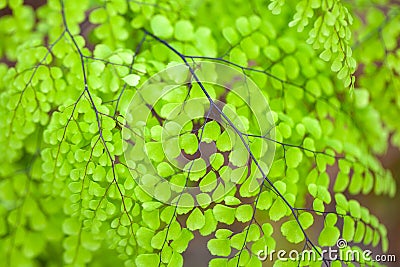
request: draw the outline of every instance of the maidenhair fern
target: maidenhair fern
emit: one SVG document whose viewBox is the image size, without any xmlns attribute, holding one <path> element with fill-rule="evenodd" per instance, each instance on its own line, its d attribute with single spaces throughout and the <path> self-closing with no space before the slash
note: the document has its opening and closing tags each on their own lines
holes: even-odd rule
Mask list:
<svg viewBox="0 0 400 267">
<path fill-rule="evenodd" d="M 0 0 L 0 77 L 0 147 L 0 260 L 4 266 L 176 266 L 191 265 L 189 249 L 194 244 L 208 249 L 210 257 L 201 266 L 262 266 L 260 251 L 272 257 L 271 251 L 296 247 L 300 254 L 310 250 L 320 256 L 313 260 L 301 259 L 285 261 L 274 258 L 274 266 L 352 266 L 366 260 L 332 259 L 323 253 L 324 248 L 339 245 L 338 240 L 345 240 L 350 244 L 341 251 L 366 249 L 370 245 L 383 253 L 388 253 L 387 230 L 370 209 L 359 202 L 357 196 L 370 194 L 394 196 L 396 189 L 392 174 L 381 165 L 377 155 L 384 154 L 390 141 L 393 146 L 400 147 L 400 124 L 398 118 L 400 104 L 399 55 L 400 15 L 398 6 L 367 1 L 208 1 L 54 0 L 35 8 L 16 0 Z M 366 261 L 367 266 L 376 266 L 377 262 Z"/>
<path fill-rule="evenodd" d="M 297 26 L 299 32 L 303 31 L 308 25 L 310 19 L 313 19 L 313 27 L 309 32 L 309 37 L 306 42 L 311 45 L 315 50 L 322 50 L 319 56 L 325 61 L 332 61 L 331 70 L 338 73 L 337 76 L 339 79 L 344 81 L 344 85 L 354 87 L 355 76 L 352 76 L 356 68 L 356 62 L 352 55 L 352 50 L 350 46 L 351 36 L 351 27 L 353 19 L 347 8 L 341 1 L 328 0 L 324 1 L 314 0 L 316 1 L 302 0 L 297 3 L 296 8 L 296 12 L 288 25 L 291 27 Z M 285 1 L 272 1 L 269 7 L 275 15 L 281 13 L 281 7 Z"/>
</svg>

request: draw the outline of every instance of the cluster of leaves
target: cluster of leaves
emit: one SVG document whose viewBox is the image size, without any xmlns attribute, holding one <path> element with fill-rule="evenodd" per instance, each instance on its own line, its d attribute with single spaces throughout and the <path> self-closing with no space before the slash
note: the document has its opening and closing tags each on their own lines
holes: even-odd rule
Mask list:
<svg viewBox="0 0 400 267">
<path fill-rule="evenodd" d="M 398 45 L 400 27 L 398 26 L 400 21 L 400 14 L 398 9 L 385 6 L 373 7 L 370 3 L 359 5 L 365 16 L 366 21 L 358 20 L 356 25 L 360 32 L 358 40 L 354 45 L 354 49 L 356 54 L 359 59 L 360 69 L 360 79 L 359 84 L 360 90 L 356 91 L 361 101 L 357 101 L 356 105 L 364 109 L 373 116 L 384 121 L 385 125 L 390 131 L 394 133 L 391 138 L 391 142 L 398 147 L 400 145 L 399 124 L 395 117 L 399 110 L 400 105 L 399 93 L 400 83 L 399 76 L 400 70 L 398 66 L 399 55 L 400 51 Z M 375 147 L 373 151 L 382 152 L 384 148 Z M 374 90 L 368 90 L 368 88 L 373 86 Z M 369 129 L 376 128 L 370 124 Z M 374 137 L 370 136 L 371 142 Z M 366 45 L 367 41 L 371 45 Z M 374 134 L 375 138 L 379 135 Z"/>
<path fill-rule="evenodd" d="M 0 148 L 0 260 L 7 266 L 69 265 L 74 266 L 124 264 L 128 266 L 182 266 L 185 253 L 196 232 L 209 238 L 206 245 L 213 257 L 209 266 L 262 266 L 257 254 L 258 250 L 282 248 L 279 242 L 299 243 L 318 252 L 325 246 L 334 246 L 339 237 L 345 238 L 357 250 L 365 245 L 380 246 L 384 252 L 388 249 L 387 233 L 384 225 L 354 198 L 359 194 L 395 195 L 395 183 L 391 174 L 381 166 L 376 155 L 386 152 L 388 135 L 393 132 L 392 143 L 400 148 L 398 113 L 399 109 L 399 53 L 397 41 L 400 33 L 398 9 L 358 1 L 353 6 L 337 1 L 299 1 L 294 13 L 295 1 L 273 1 L 269 6 L 263 1 L 129 1 L 52 0 L 35 10 L 18 0 L 0 1 L 0 7 L 11 12 L 0 18 L 0 57 L 7 60 L 8 64 L 0 63 Z M 125 157 L 122 131 L 129 130 L 126 111 L 133 96 L 147 79 L 173 62 L 185 63 L 190 71 L 199 60 L 221 63 L 237 69 L 255 82 L 269 102 L 275 121 L 275 137 L 268 140 L 265 135 L 256 135 L 226 117 L 224 125 L 217 126 L 206 114 L 216 100 L 225 100 L 245 122 L 251 118 L 235 97 L 224 97 L 224 92 L 202 84 L 192 71 L 193 93 L 205 96 L 211 105 L 203 111 L 204 119 L 195 122 L 203 126 L 197 134 L 182 134 L 180 144 L 186 154 L 193 155 L 201 144 L 202 136 L 217 145 L 220 152 L 229 151 L 229 142 L 219 140 L 229 128 L 246 149 L 230 162 L 262 177 L 262 184 L 253 192 L 234 187 L 222 198 L 216 198 L 212 204 L 179 206 L 183 193 L 172 205 L 163 203 L 149 195 L 135 181 L 135 177 L 146 177 L 148 171 L 140 164 L 134 167 Z M 159 129 L 173 107 L 167 102 L 152 110 L 148 133 L 148 146 L 160 176 L 173 177 L 174 169 L 163 162 L 165 154 L 161 154 Z M 190 177 L 208 192 L 223 190 L 212 186 L 218 172 L 227 161 L 213 161 L 213 170 L 200 171 L 194 176 L 175 176 L 176 184 L 186 186 Z M 270 171 L 255 156 L 262 148 L 264 139 L 277 147 Z M 314 262 L 275 262 L 275 266 L 323 265 L 341 266 L 342 262 L 324 259 Z M 186 102 L 190 92 L 188 87 L 172 100 Z M 241 185 L 247 179 L 230 174 L 225 179 Z M 361 63 L 357 81 L 351 78 L 356 68 L 353 57 Z M 355 19 L 355 38 L 350 38 L 351 13 Z M 301 33 L 311 19 L 315 20 L 308 34 Z M 243 160 L 252 159 L 251 165 L 235 164 L 235 160 Z M 315 241 L 308 233 L 317 230 L 320 236 Z M 297 25 L 300 32 L 288 26 L 290 16 L 294 18 L 290 26 Z M 347 88 L 350 84 L 355 87 L 352 95 Z M 223 117 L 227 110 L 216 110 Z"/>
<path fill-rule="evenodd" d="M 344 86 L 354 88 L 355 76 L 352 76 L 356 69 L 356 61 L 352 55 L 352 50 L 350 45 L 351 37 L 351 26 L 353 22 L 353 18 L 344 4 L 340 1 L 329 0 L 325 1 L 317 0 L 313 1 L 303 0 L 297 3 L 296 8 L 296 12 L 293 17 L 293 20 L 289 22 L 288 26 L 292 27 L 297 26 L 297 31 L 302 32 L 308 26 L 310 18 L 315 21 L 313 27 L 309 32 L 309 37 L 306 42 L 318 51 L 323 50 L 320 54 L 320 58 L 327 62 L 332 61 L 331 70 L 337 73 L 337 77 L 344 82 Z M 269 9 L 275 14 L 280 14 L 282 6 L 285 4 L 285 0 L 270 0 Z"/>
</svg>

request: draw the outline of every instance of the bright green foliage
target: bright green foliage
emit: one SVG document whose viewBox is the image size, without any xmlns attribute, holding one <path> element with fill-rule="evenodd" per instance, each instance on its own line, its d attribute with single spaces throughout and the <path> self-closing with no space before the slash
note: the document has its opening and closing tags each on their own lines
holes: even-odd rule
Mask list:
<svg viewBox="0 0 400 267">
<path fill-rule="evenodd" d="M 382 167 L 377 156 L 385 153 L 389 144 L 400 148 L 400 77 L 400 16 L 399 7 L 386 1 L 384 9 L 373 1 L 290 0 L 252 1 L 193 1 L 51 0 L 35 9 L 22 1 L 0 1 L 0 153 L 0 262 L 5 266 L 177 266 L 190 265 L 191 244 L 199 235 L 203 236 L 212 259 L 208 266 L 262 266 L 256 255 L 260 250 L 281 248 L 281 240 L 319 251 L 326 246 L 334 246 L 339 238 L 346 239 L 356 249 L 372 246 L 385 252 L 389 249 L 387 229 L 369 209 L 352 197 L 360 194 L 395 195 L 396 187 L 391 173 Z M 299 262 L 277 261 L 274 266 L 299 266 Z M 234 69 L 234 74 L 221 75 L 220 65 Z M 201 61 L 217 63 L 219 67 L 203 68 Z M 321 266 L 322 262 L 301 262 L 300 266 Z M 131 125 L 132 119 L 145 117 L 144 123 Z M 150 77 L 166 69 L 155 83 Z M 264 98 L 268 100 L 270 110 L 265 108 Z M 331 266 L 341 266 L 342 262 L 334 261 Z M 146 84 L 151 90 L 140 90 Z M 259 120 L 268 118 L 269 124 Z"/>
<path fill-rule="evenodd" d="M 206 219 L 202 212 L 197 208 L 195 208 L 191 213 L 186 222 L 188 229 L 192 231 L 199 229 L 201 229 L 205 224 L 205 219 Z"/>
<path fill-rule="evenodd" d="M 131 74 L 127 75 L 127 76 L 123 78 L 123 81 L 127 83 L 128 85 L 133 86 L 134 86 L 138 85 L 140 77 L 140 76 L 134 74 Z"/>
<path fill-rule="evenodd" d="M 150 22 L 151 28 L 154 33 L 155 34 L 160 37 L 163 38 L 167 38 L 172 36 L 174 30 L 168 18 L 163 15 L 159 14 L 153 17 Z"/>
<path fill-rule="evenodd" d="M 287 24 L 291 27 L 297 26 L 297 31 L 301 32 L 310 24 L 310 18 L 313 22 L 313 26 L 309 33 L 309 37 L 306 42 L 320 53 L 319 57 L 325 61 L 332 62 L 331 70 L 337 73 L 339 79 L 344 81 L 344 85 L 354 88 L 355 76 L 352 76 L 356 69 L 356 61 L 352 55 L 352 50 L 350 45 L 351 37 L 351 32 L 350 27 L 353 23 L 353 18 L 348 9 L 341 1 L 325 1 L 317 0 L 311 1 L 303 0 L 296 3 L 296 11 L 293 16 L 293 20 Z M 274 14 L 280 14 L 284 1 L 272 0 L 268 7 Z M 318 15 L 314 16 L 316 12 Z"/>
<path fill-rule="evenodd" d="M 234 222 L 235 216 L 235 208 L 228 207 L 220 204 L 217 204 L 213 209 L 213 213 L 216 220 L 223 223 L 227 224 L 231 224 Z"/>
</svg>

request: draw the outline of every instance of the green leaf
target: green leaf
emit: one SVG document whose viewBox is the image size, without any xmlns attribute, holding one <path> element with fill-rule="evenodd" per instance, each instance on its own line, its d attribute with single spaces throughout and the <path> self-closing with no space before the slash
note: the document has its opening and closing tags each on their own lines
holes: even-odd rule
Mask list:
<svg viewBox="0 0 400 267">
<path fill-rule="evenodd" d="M 298 167 L 302 160 L 303 153 L 298 148 L 290 147 L 286 152 L 286 160 L 288 167 L 294 168 Z"/>
<path fill-rule="evenodd" d="M 365 232 L 365 224 L 363 222 L 359 221 L 358 220 L 356 226 L 356 230 L 355 232 L 353 241 L 357 243 L 359 243 L 363 240 Z"/>
<path fill-rule="evenodd" d="M 311 195 L 315 198 L 317 197 L 318 190 L 318 186 L 316 184 L 312 183 L 308 185 L 308 190 Z"/>
<path fill-rule="evenodd" d="M 212 239 L 208 241 L 207 246 L 208 249 L 212 255 L 217 256 L 229 256 L 231 252 L 230 241 L 227 239 Z"/>
<path fill-rule="evenodd" d="M 368 90 L 364 89 L 358 89 L 354 90 L 354 95 L 355 105 L 356 107 L 361 109 L 362 108 L 366 108 L 369 103 L 369 94 Z"/>
<path fill-rule="evenodd" d="M 208 206 L 211 202 L 212 204 L 212 200 L 210 195 L 206 193 L 201 193 L 196 195 L 196 198 L 198 205 L 204 208 Z"/>
<path fill-rule="evenodd" d="M 152 237 L 151 242 L 151 246 L 156 249 L 161 249 L 165 240 L 166 240 L 166 234 L 167 234 L 166 230 L 164 230 L 157 233 L 157 234 Z"/>
<path fill-rule="evenodd" d="M 224 131 L 218 138 L 216 144 L 217 149 L 221 151 L 222 152 L 224 152 L 232 150 L 233 144 L 231 139 L 227 131 Z"/>
<path fill-rule="evenodd" d="M 218 221 L 229 225 L 233 223 L 235 219 L 235 208 L 228 207 L 220 204 L 217 204 L 213 209 L 213 214 L 216 220 Z"/>
<path fill-rule="evenodd" d="M 215 170 L 219 170 L 222 165 L 223 165 L 225 160 L 223 155 L 220 153 L 215 153 L 210 156 L 211 165 Z"/>
<path fill-rule="evenodd" d="M 338 228 L 334 226 L 325 226 L 321 232 L 318 239 L 318 242 L 320 246 L 334 246 L 339 238 L 340 236 L 340 232 Z"/>
<path fill-rule="evenodd" d="M 269 211 L 269 215 L 271 219 L 271 220 L 276 221 L 280 220 L 282 218 L 286 215 L 287 211 L 287 207 L 283 200 L 282 199 L 278 197 L 274 202 L 272 206 Z"/>
<path fill-rule="evenodd" d="M 359 202 L 355 200 L 349 200 L 348 205 L 349 203 L 349 210 L 351 215 L 355 218 L 361 218 L 361 208 Z"/>
<path fill-rule="evenodd" d="M 285 53 L 289 54 L 293 53 L 296 49 L 296 42 L 292 39 L 288 37 L 280 37 L 277 41 L 279 46 Z"/>
<path fill-rule="evenodd" d="M 65 220 L 62 226 L 63 232 L 68 235 L 78 235 L 79 232 L 81 227 L 81 223 L 75 218 L 69 218 Z"/>
<path fill-rule="evenodd" d="M 334 226 L 336 224 L 337 220 L 337 215 L 333 213 L 329 213 L 329 215 L 328 213 L 325 219 L 325 224 L 328 226 Z"/>
<path fill-rule="evenodd" d="M 187 163 L 184 168 L 184 171 L 187 172 L 191 181 L 197 181 L 206 174 L 206 171 L 207 165 L 203 158 L 198 158 L 188 163 Z"/>
<path fill-rule="evenodd" d="M 259 46 L 249 37 L 245 37 L 241 42 L 241 46 L 246 53 L 247 57 L 250 59 L 255 59 L 259 57 Z"/>
<path fill-rule="evenodd" d="M 274 62 L 278 60 L 281 56 L 280 54 L 280 50 L 275 46 L 266 46 L 263 50 L 264 55 L 269 59 Z"/>
<path fill-rule="evenodd" d="M 172 194 L 171 191 L 171 186 L 169 183 L 165 182 L 160 182 L 155 186 L 154 195 L 159 201 L 167 202 L 170 198 Z"/>
<path fill-rule="evenodd" d="M 225 204 L 228 205 L 234 206 L 235 205 L 239 205 L 241 203 L 240 199 L 237 198 L 233 196 L 226 196 L 224 199 Z"/>
<path fill-rule="evenodd" d="M 208 172 L 201 180 L 199 184 L 201 192 L 211 192 L 217 185 L 217 178 L 215 172 Z"/>
<path fill-rule="evenodd" d="M 279 127 L 279 130 L 283 137 L 287 139 L 291 137 L 292 133 L 292 129 L 289 124 L 285 123 L 286 122 L 281 122 L 278 127 Z"/>
<path fill-rule="evenodd" d="M 106 10 L 102 8 L 100 8 L 93 10 L 90 14 L 89 19 L 91 23 L 95 24 L 99 24 L 105 22 L 107 18 L 107 14 Z"/>
<path fill-rule="evenodd" d="M 299 220 L 301 224 L 304 229 L 308 229 L 314 222 L 314 219 L 311 213 L 305 212 L 301 214 L 300 213 Z"/>
<path fill-rule="evenodd" d="M 187 133 L 182 135 L 179 140 L 180 142 L 180 148 L 184 150 L 186 154 L 192 155 L 196 153 L 198 149 L 198 142 L 199 142 L 196 135 L 191 133 Z"/>
<path fill-rule="evenodd" d="M 256 224 L 250 224 L 252 225 L 248 226 L 249 228 L 247 237 L 247 241 L 251 242 L 256 241 L 260 239 L 260 229 L 258 225 Z"/>
<path fill-rule="evenodd" d="M 349 178 L 348 174 L 342 173 L 344 172 L 339 172 L 337 175 L 336 180 L 334 186 L 334 192 L 343 192 L 347 187 L 349 183 Z"/>
<path fill-rule="evenodd" d="M 306 128 L 308 132 L 312 134 L 315 138 L 319 139 L 321 137 L 322 133 L 322 131 L 319 123 L 318 120 L 309 117 L 305 117 L 302 121 L 303 124 Z"/>
<path fill-rule="evenodd" d="M 341 207 L 342 208 L 346 211 L 348 211 L 349 204 L 346 198 L 343 194 L 339 193 L 338 193 L 336 194 L 335 195 L 335 200 L 337 204 L 337 206 Z"/>
<path fill-rule="evenodd" d="M 356 195 L 354 194 L 359 194 L 362 189 L 363 183 L 363 178 L 361 173 L 359 173 L 355 172 L 353 175 L 348 189 L 350 194 Z"/>
<path fill-rule="evenodd" d="M 26 236 L 24 237 L 26 238 L 23 244 L 23 252 L 26 257 L 31 258 L 37 257 L 41 253 L 42 253 L 45 247 L 46 243 L 46 241 L 39 233 L 35 232 L 28 232 Z"/>
<path fill-rule="evenodd" d="M 209 142 L 218 140 L 221 133 L 220 127 L 218 123 L 215 121 L 211 121 L 207 123 L 206 123 L 203 129 L 202 134 L 199 135 L 202 136 L 202 141 Z"/>
<path fill-rule="evenodd" d="M 112 51 L 107 45 L 103 44 L 97 44 L 94 51 L 94 55 L 95 57 L 104 59 L 109 57 L 112 53 Z"/>
<path fill-rule="evenodd" d="M 325 207 L 323 201 L 319 199 L 315 199 L 313 202 L 313 209 L 320 212 L 324 212 L 325 211 Z"/>
<path fill-rule="evenodd" d="M 171 257 L 169 262 L 167 266 L 170 267 L 182 267 L 183 265 L 183 258 L 181 254 L 179 253 L 173 252 L 172 257 Z"/>
<path fill-rule="evenodd" d="M 224 37 L 229 43 L 229 44 L 233 45 L 239 42 L 239 36 L 234 28 L 230 27 L 227 27 L 223 29 L 222 33 Z"/>
<path fill-rule="evenodd" d="M 155 267 L 159 265 L 159 255 L 158 255 L 154 253 L 152 254 L 142 254 L 138 255 L 135 261 L 136 266 L 141 267 Z"/>
<path fill-rule="evenodd" d="M 175 23 L 175 38 L 182 41 L 188 41 L 193 39 L 193 26 L 191 22 L 187 20 L 181 20 Z"/>
<path fill-rule="evenodd" d="M 245 165 L 248 161 L 249 157 L 249 154 L 246 149 L 236 148 L 230 153 L 229 157 L 229 161 L 234 165 L 237 167 L 241 167 Z"/>
<path fill-rule="evenodd" d="M 180 223 L 178 221 L 174 220 L 175 221 L 168 221 L 169 227 L 169 229 L 167 237 L 168 240 L 176 240 L 180 235 L 182 231 Z"/>
<path fill-rule="evenodd" d="M 297 244 L 303 241 L 305 237 L 300 228 L 296 220 L 291 220 L 282 224 L 281 229 L 282 234 L 284 235 L 289 242 Z"/>
<path fill-rule="evenodd" d="M 82 186 L 81 182 L 72 182 L 74 183 L 70 183 L 68 186 L 69 190 L 70 188 L 71 193 L 79 193 L 81 191 L 82 187 Z"/>
<path fill-rule="evenodd" d="M 146 227 L 140 227 L 136 232 L 137 241 L 139 246 L 149 252 L 153 251 L 152 250 L 151 241 L 154 235 L 154 231 Z"/>
<path fill-rule="evenodd" d="M 187 248 L 189 243 L 194 237 L 194 235 L 187 229 L 182 229 L 180 236 L 171 243 L 171 247 L 177 252 L 180 253 L 184 252 Z"/>
<path fill-rule="evenodd" d="M 251 27 L 249 22 L 247 18 L 245 17 L 240 17 L 236 19 L 236 27 L 242 36 L 245 36 L 250 34 L 251 32 Z"/>
<path fill-rule="evenodd" d="M 335 72 L 337 72 L 341 69 L 342 65 L 342 59 L 341 61 L 340 57 L 336 57 L 336 58 L 333 62 L 331 66 L 331 70 Z"/>
<path fill-rule="evenodd" d="M 163 147 L 161 142 L 149 142 L 145 144 L 146 148 L 146 153 L 148 157 L 152 160 L 156 162 L 160 162 L 164 159 L 165 153 L 164 155 Z"/>
<path fill-rule="evenodd" d="M 150 22 L 151 28 L 154 34 L 159 37 L 162 38 L 168 38 L 172 36 L 174 30 L 168 18 L 162 15 L 158 14 L 158 15 L 153 16 Z"/>
<path fill-rule="evenodd" d="M 370 193 L 373 188 L 374 179 L 369 171 L 368 170 L 365 174 L 363 184 L 362 194 L 366 194 Z"/>
<path fill-rule="evenodd" d="M 303 142 L 303 147 L 309 150 L 314 151 L 315 151 L 315 145 L 314 140 L 309 137 L 306 137 Z M 315 155 L 311 152 L 306 151 L 305 154 L 306 155 L 309 157 L 313 157 Z"/>
<path fill-rule="evenodd" d="M 242 205 L 238 207 L 237 207 L 236 211 L 235 216 L 239 222 L 246 222 L 250 221 L 253 215 L 253 208 L 251 205 L 247 204 L 243 205 Z"/>
<path fill-rule="evenodd" d="M 219 239 L 225 239 L 229 238 L 232 234 L 232 231 L 228 229 L 218 229 L 215 234 L 216 238 Z"/>
<path fill-rule="evenodd" d="M 328 49 L 324 50 L 320 55 L 320 58 L 327 62 L 331 59 L 331 56 L 332 54 L 330 49 Z"/>
<path fill-rule="evenodd" d="M 284 68 L 285 66 L 286 73 L 289 79 L 293 80 L 297 78 L 299 76 L 300 70 L 299 64 L 297 60 L 292 56 L 286 56 L 283 60 Z"/>
<path fill-rule="evenodd" d="M 230 53 L 230 61 L 231 61 L 235 63 L 243 66 L 247 66 L 247 62 L 248 60 L 245 53 L 240 49 L 240 48 L 236 47 L 232 49 Z"/>
<path fill-rule="evenodd" d="M 227 267 L 228 265 L 228 259 L 226 258 L 215 258 L 211 259 L 208 266 L 211 267 Z"/>
<path fill-rule="evenodd" d="M 1 0 L 0 3 L 0 9 L 4 9 L 2 8 L 6 7 L 7 3 L 6 0 Z"/>
<path fill-rule="evenodd" d="M 271 76 L 272 74 L 275 78 L 276 77 L 272 82 L 273 87 L 277 89 L 282 89 L 282 81 L 286 81 L 286 71 L 283 65 L 276 63 L 278 64 L 274 64 L 271 69 Z"/>
<path fill-rule="evenodd" d="M 162 126 L 158 125 L 151 127 L 151 131 L 150 129 L 151 134 L 151 138 L 157 141 L 161 141 L 161 137 L 163 129 Z"/>
<path fill-rule="evenodd" d="M 355 223 L 353 219 L 347 216 L 345 218 L 344 216 L 343 234 L 342 233 L 343 239 L 344 239 L 349 242 L 352 241 L 355 233 Z"/>
<path fill-rule="evenodd" d="M 210 234 L 215 231 L 216 228 L 218 223 L 213 214 L 213 211 L 211 210 L 206 210 L 204 213 L 205 220 L 205 224 L 199 231 L 201 235 L 205 236 Z"/>
<path fill-rule="evenodd" d="M 320 85 L 317 80 L 313 79 L 307 81 L 306 86 L 307 93 L 308 92 L 312 94 L 317 98 L 319 98 L 321 95 L 321 90 Z"/>
<path fill-rule="evenodd" d="M 373 231 L 371 227 L 367 226 L 366 225 L 366 230 L 363 243 L 366 245 L 368 245 L 372 242 L 373 236 Z"/>
<path fill-rule="evenodd" d="M 186 222 L 188 229 L 192 231 L 200 229 L 205 225 L 205 217 L 199 208 L 195 208 L 191 213 L 188 218 Z"/>
<path fill-rule="evenodd" d="M 267 210 L 271 207 L 273 202 L 271 193 L 267 191 L 265 191 L 261 193 L 257 204 L 257 209 L 262 210 Z"/>
<path fill-rule="evenodd" d="M 279 180 L 279 181 L 274 182 L 274 186 L 282 195 L 286 193 L 286 189 L 287 187 L 285 182 Z"/>
<path fill-rule="evenodd" d="M 124 82 L 125 82 L 130 86 L 135 86 L 139 84 L 140 76 L 135 74 L 130 74 L 128 75 L 123 78 Z"/>
<path fill-rule="evenodd" d="M 157 230 L 160 226 L 159 210 L 157 209 L 156 209 L 149 211 L 143 210 L 142 213 L 142 218 L 144 222 L 144 224 L 150 228 L 150 229 Z"/>
<path fill-rule="evenodd" d="M 167 177 L 172 176 L 175 172 L 171 165 L 166 162 L 162 162 L 157 165 L 157 173 L 162 177 Z"/>
<path fill-rule="evenodd" d="M 240 250 L 245 242 L 246 234 L 245 232 L 240 232 L 242 233 L 234 234 L 231 238 L 231 246 L 235 249 Z"/>
</svg>

